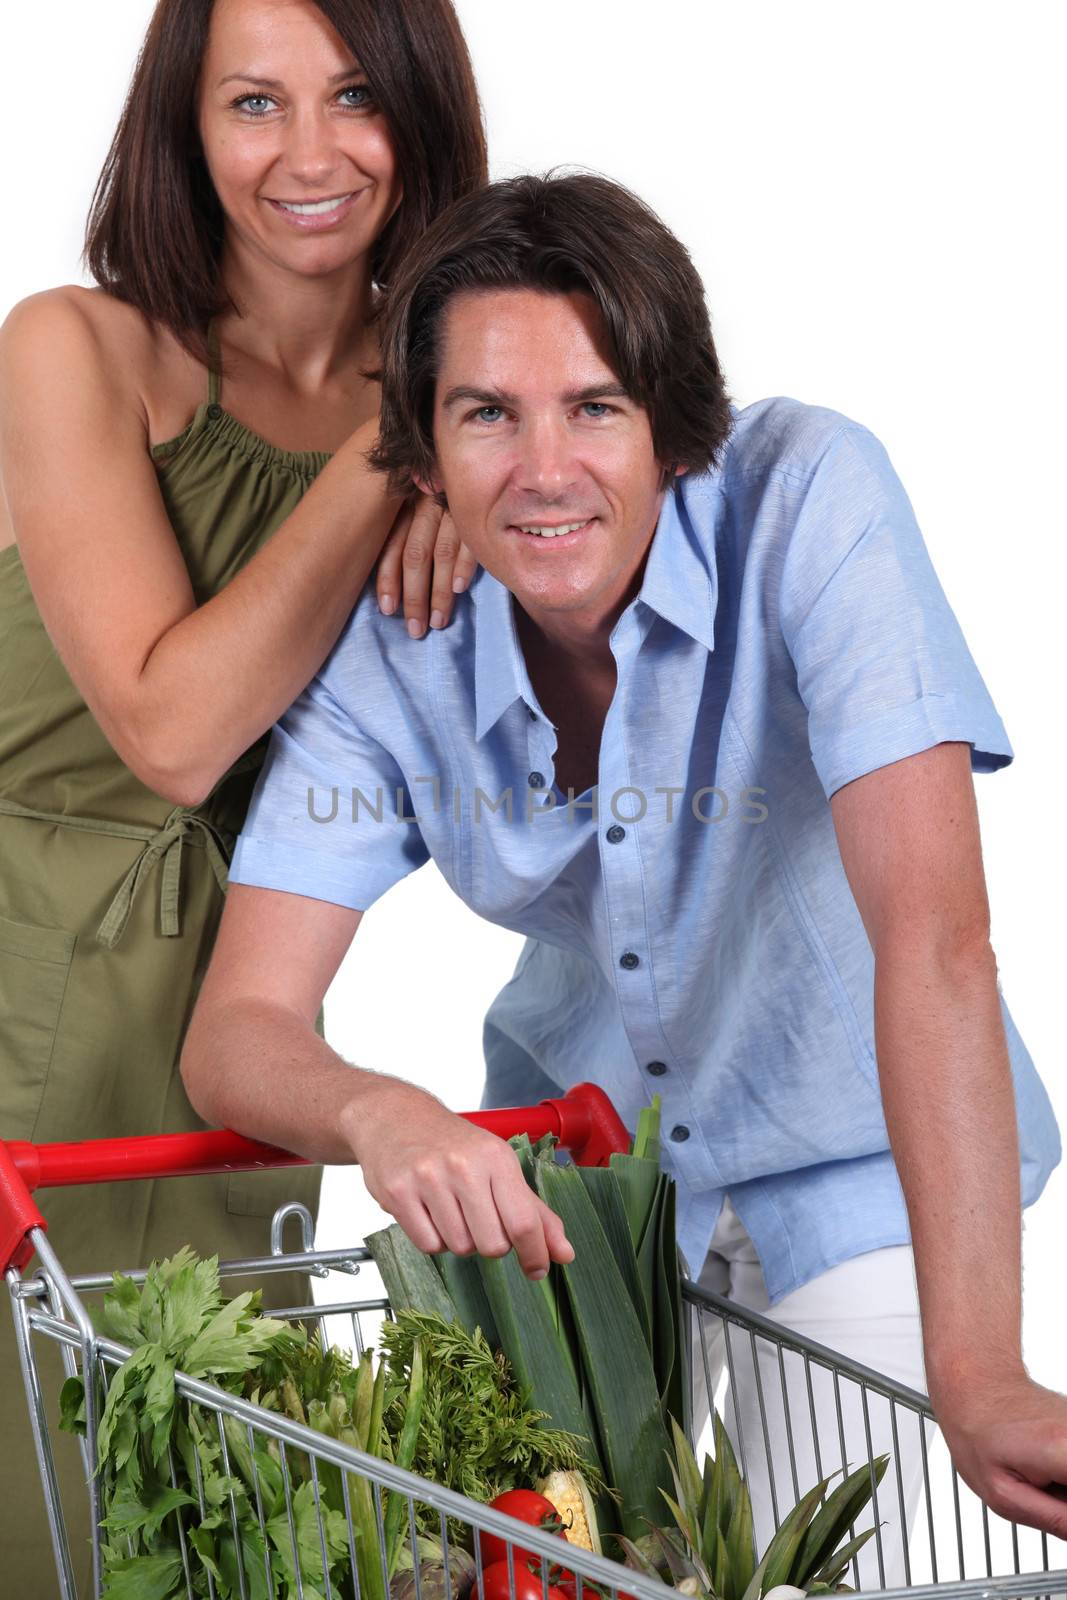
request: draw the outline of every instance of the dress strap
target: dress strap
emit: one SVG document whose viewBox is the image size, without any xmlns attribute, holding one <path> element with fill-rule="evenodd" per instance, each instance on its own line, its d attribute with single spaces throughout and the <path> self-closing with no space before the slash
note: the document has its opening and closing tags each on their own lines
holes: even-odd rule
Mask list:
<svg viewBox="0 0 1067 1600">
<path fill-rule="evenodd" d="M 208 323 L 207 340 L 209 361 L 208 404 L 219 404 L 221 392 L 221 365 L 218 335 L 214 319 Z"/>
</svg>

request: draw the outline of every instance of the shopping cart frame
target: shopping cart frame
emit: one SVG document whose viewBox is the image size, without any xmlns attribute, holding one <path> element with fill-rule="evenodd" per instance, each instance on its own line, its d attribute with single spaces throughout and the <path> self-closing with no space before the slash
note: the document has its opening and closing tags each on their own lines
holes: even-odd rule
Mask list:
<svg viewBox="0 0 1067 1600">
<path fill-rule="evenodd" d="M 907 1586 L 885 1588 L 879 1500 L 893 1499 L 892 1467 L 880 1487 L 871 1474 L 879 1587 L 857 1590 L 875 1600 L 1020 1600 L 1067 1595 L 1067 1568 L 1050 1571 L 1047 1536 L 1023 1531 L 1041 1542 L 1041 1569 L 1021 1570 L 1019 1526 L 1005 1523 L 974 1497 L 950 1464 L 955 1539 L 944 1539 L 935 1528 L 926 1435 L 935 1422 L 927 1397 L 687 1280 L 683 1285 L 690 1361 L 708 1361 L 709 1338 L 719 1334 L 730 1384 L 738 1384 L 742 1351 L 751 1353 L 776 1526 L 800 1494 L 785 1360 L 802 1363 L 815 1453 L 821 1476 L 846 1466 L 841 1385 L 856 1385 L 862 1398 L 869 1468 L 873 1459 L 868 1408 L 875 1400 L 889 1405 L 896 1440 L 898 1416 L 916 1420 L 922 1442 L 924 1504 L 931 1582 L 912 1583 L 908 1548 L 904 1550 Z M 35 1339 L 57 1342 L 68 1377 L 116 1369 L 131 1350 L 96 1333 L 82 1297 L 111 1286 L 111 1272 L 69 1277 L 49 1241 L 30 1191 L 50 1185 L 297 1165 L 301 1159 L 222 1130 L 210 1133 L 60 1146 L 0 1145 L 0 1263 L 6 1267 L 19 1353 L 62 1600 L 79 1600 L 48 1422 L 48 1406 L 35 1359 Z M 227 1473 L 226 1418 L 245 1428 L 249 1440 L 274 1440 L 283 1461 L 290 1528 L 296 1544 L 287 1450 L 301 1452 L 310 1460 L 325 1570 L 327 1561 L 316 1463 L 340 1467 L 348 1508 L 348 1475 L 370 1481 L 384 1562 L 383 1493 L 398 1492 L 407 1500 L 408 1538 L 414 1544 L 416 1502 L 438 1513 L 448 1572 L 447 1518 L 465 1522 L 472 1531 L 479 1580 L 478 1532 L 494 1533 L 508 1543 L 514 1594 L 514 1521 L 498 1512 L 215 1386 L 178 1373 L 176 1392 L 215 1419 Z M 628 1149 L 628 1136 L 607 1098 L 592 1085 L 580 1085 L 563 1098 L 532 1107 L 464 1115 L 504 1138 L 523 1130 L 535 1138 L 551 1131 L 581 1164 L 605 1164 L 613 1150 Z M 372 1259 L 365 1247 L 325 1251 L 313 1249 L 313 1222 L 304 1206 L 280 1207 L 271 1224 L 271 1254 L 219 1264 L 225 1279 L 254 1278 L 296 1270 L 323 1277 L 333 1270 L 356 1276 Z M 567 1567 L 620 1600 L 678 1600 L 678 1592 L 605 1558 L 568 1546 Z M 327 1342 L 327 1320 L 348 1317 L 357 1353 L 365 1347 L 361 1317 L 389 1315 L 388 1299 L 382 1295 L 271 1311 L 271 1315 L 317 1324 Z M 764 1392 L 760 1358 L 771 1351 L 781 1379 L 790 1468 L 780 1508 L 766 1420 L 774 1396 Z M 99 1480 L 89 1471 L 97 1450 L 96 1383 L 85 1382 L 86 1437 L 79 1441 L 88 1487 L 93 1538 L 93 1596 L 102 1593 Z M 822 1372 L 832 1377 L 840 1450 L 821 1461 L 811 1374 Z M 968 1496 L 981 1511 L 986 1574 L 966 1576 L 961 1509 Z M 994 1576 L 991 1534 L 998 1527 L 1010 1530 L 1014 1572 Z M 539 1530 L 522 1530 L 521 1548 L 558 1560 L 560 1544 Z M 284 1249 L 284 1226 L 295 1216 L 302 1226 L 301 1250 Z M 187 1589 L 192 1596 L 190 1555 L 177 1518 Z M 953 1547 L 958 1577 L 946 1581 L 945 1544 Z M 740 1465 L 746 1471 L 744 1434 L 737 1441 Z M 238 1512 L 231 1493 L 230 1511 L 236 1536 Z M 422 1600 L 416 1560 L 414 1600 Z M 896 1494 L 903 1513 L 903 1492 L 898 1473 Z M 548 1600 L 547 1567 L 542 1578 L 543 1600 Z M 36 1251 L 37 1271 L 23 1272 Z M 145 1268 L 126 1274 L 143 1282 Z M 351 1559 L 356 1562 L 349 1515 Z"/>
</svg>

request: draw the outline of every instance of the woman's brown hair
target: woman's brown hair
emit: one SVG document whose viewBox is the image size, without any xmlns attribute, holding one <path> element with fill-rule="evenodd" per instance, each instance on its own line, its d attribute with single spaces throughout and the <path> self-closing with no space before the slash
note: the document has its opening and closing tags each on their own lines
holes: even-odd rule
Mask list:
<svg viewBox="0 0 1067 1600">
<path fill-rule="evenodd" d="M 194 356 L 205 361 L 207 321 L 226 304 L 219 273 L 224 218 L 201 152 L 198 128 L 199 82 L 215 0 L 158 0 L 140 53 L 123 112 L 94 194 L 86 233 L 85 260 L 97 283 L 169 329 Z M 401 260 L 439 212 L 486 181 L 486 149 L 480 107 L 469 54 L 451 0 L 316 0 L 317 8 L 359 60 L 389 126 L 404 187 L 404 200 L 376 243 L 371 262 L 372 280 L 385 287 Z"/>
<path fill-rule="evenodd" d="M 631 397 L 648 411 L 656 458 L 666 466 L 681 465 L 696 473 L 716 464 L 732 424 L 729 400 L 711 331 L 703 286 L 686 249 L 647 205 L 626 188 L 597 175 L 523 176 L 494 183 L 465 198 L 440 217 L 407 256 L 386 300 L 380 328 L 382 396 L 380 436 L 370 460 L 388 474 L 395 492 L 408 492 L 416 479 L 430 480 L 434 470 L 433 411 L 441 317 L 449 297 L 458 292 L 526 288 L 554 293 L 585 292 L 598 304 L 612 350 L 617 376 Z"/>
</svg>

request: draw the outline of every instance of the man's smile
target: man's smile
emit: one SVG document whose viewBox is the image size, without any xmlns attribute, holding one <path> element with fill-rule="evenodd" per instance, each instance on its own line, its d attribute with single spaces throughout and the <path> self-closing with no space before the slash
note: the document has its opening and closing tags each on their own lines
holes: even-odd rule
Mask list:
<svg viewBox="0 0 1067 1600">
<path fill-rule="evenodd" d="M 569 548 L 576 543 L 597 519 L 592 517 L 584 520 L 553 523 L 532 522 L 520 524 L 508 524 L 508 531 L 514 533 L 529 543 L 538 543 L 557 549 Z"/>
</svg>

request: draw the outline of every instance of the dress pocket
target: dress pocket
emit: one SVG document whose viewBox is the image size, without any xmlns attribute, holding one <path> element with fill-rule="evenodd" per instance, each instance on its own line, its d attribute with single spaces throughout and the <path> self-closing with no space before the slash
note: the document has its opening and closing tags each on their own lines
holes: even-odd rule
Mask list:
<svg viewBox="0 0 1067 1600">
<path fill-rule="evenodd" d="M 64 930 L 37 926 L 0 915 L 0 1137 L 7 1139 L 32 1139 L 52 1059 L 54 1044 L 77 936 Z"/>
<path fill-rule="evenodd" d="M 278 1208 L 292 1201 L 303 1203 L 311 1212 L 313 1219 L 317 1218 L 322 1168 L 317 1166 L 237 1173 L 231 1174 L 227 1181 L 226 1208 L 231 1215 L 265 1218 L 271 1218 Z M 294 1246 L 289 1238 L 289 1249 Z"/>
</svg>

